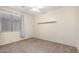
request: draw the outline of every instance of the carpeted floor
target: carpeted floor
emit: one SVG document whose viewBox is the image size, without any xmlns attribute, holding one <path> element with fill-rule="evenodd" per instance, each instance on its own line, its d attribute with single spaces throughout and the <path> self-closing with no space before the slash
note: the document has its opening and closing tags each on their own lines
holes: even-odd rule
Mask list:
<svg viewBox="0 0 79 59">
<path fill-rule="evenodd" d="M 74 47 L 61 44 L 57 43 L 44 40 L 38 39 L 26 39 L 28 40 L 24 40 L 13 43 L 1 46 L 0 47 L 0 53 L 72 53 L 77 52 L 77 49 Z"/>
</svg>

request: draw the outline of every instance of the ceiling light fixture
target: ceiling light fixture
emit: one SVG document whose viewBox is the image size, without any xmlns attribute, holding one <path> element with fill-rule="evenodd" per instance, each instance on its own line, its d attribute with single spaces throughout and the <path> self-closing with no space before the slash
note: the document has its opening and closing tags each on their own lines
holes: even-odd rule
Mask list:
<svg viewBox="0 0 79 59">
<path fill-rule="evenodd" d="M 40 12 L 40 9 L 45 8 L 42 6 L 28 6 L 31 7 L 30 11 Z M 25 8 L 25 6 L 21 6 L 24 8 Z"/>
<path fill-rule="evenodd" d="M 41 6 L 29 6 L 33 9 L 30 9 L 33 11 L 40 12 L 40 9 L 45 7 Z"/>
<path fill-rule="evenodd" d="M 45 8 L 42 6 L 29 6 L 32 8 Z"/>
<path fill-rule="evenodd" d="M 32 8 L 31 10 L 34 11 L 39 12 L 41 11 L 37 8 Z"/>
<path fill-rule="evenodd" d="M 42 6 L 38 6 L 35 8 L 45 8 Z"/>
</svg>

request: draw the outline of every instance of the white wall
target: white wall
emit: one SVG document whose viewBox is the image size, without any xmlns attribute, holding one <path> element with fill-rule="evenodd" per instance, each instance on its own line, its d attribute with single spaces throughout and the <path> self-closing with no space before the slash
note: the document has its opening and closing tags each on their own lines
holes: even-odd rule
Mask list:
<svg viewBox="0 0 79 59">
<path fill-rule="evenodd" d="M 34 35 L 34 18 L 31 16 L 27 15 L 23 18 L 26 19 L 24 21 L 25 25 L 24 23 L 25 28 L 25 32 L 26 38 L 25 36 L 26 40 L 28 38 L 34 37 L 33 33 Z"/>
<path fill-rule="evenodd" d="M 77 42 L 76 40 L 78 50 L 79 48 L 79 7 L 77 7 L 76 14 L 76 36 Z"/>
<path fill-rule="evenodd" d="M 35 31 L 35 37 L 47 40 L 56 42 L 65 44 L 73 46 L 77 46 L 77 42 L 78 40 L 76 38 L 76 7 L 65 7 L 52 11 L 48 12 L 44 14 L 40 14 L 36 16 L 35 20 L 36 22 L 35 23 L 36 27 L 35 25 L 35 29 L 36 33 Z M 38 22 L 43 21 L 47 21 L 48 20 L 56 20 L 56 23 L 44 24 L 38 24 Z"/>
<path fill-rule="evenodd" d="M 0 8 L 0 12 L 2 12 L 16 15 L 19 14 L 17 15 L 21 14 L 19 15 L 24 15 L 24 28 L 25 26 L 24 30 L 25 28 L 25 40 L 26 39 L 33 37 L 33 17 L 31 15 L 22 13 L 20 12 L 9 9 L 5 8 Z M 23 40 L 24 38 L 20 38 L 20 33 L 18 32 L 3 32 L 5 33 L 0 33 L 0 45 L 2 45 L 14 42 L 21 40 Z"/>
</svg>

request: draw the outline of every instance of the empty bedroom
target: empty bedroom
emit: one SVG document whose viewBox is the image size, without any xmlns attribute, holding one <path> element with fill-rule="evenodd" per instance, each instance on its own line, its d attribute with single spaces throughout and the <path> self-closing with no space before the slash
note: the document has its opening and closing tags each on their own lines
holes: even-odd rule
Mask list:
<svg viewBox="0 0 79 59">
<path fill-rule="evenodd" d="M 0 6 L 0 53 L 78 53 L 79 51 L 79 7 L 77 6 Z"/>
</svg>

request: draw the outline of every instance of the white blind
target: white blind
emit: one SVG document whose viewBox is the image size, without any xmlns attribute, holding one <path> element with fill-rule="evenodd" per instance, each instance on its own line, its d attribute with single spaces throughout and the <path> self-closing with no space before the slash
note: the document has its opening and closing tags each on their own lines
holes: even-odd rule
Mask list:
<svg viewBox="0 0 79 59">
<path fill-rule="evenodd" d="M 9 32 L 18 31 L 19 33 L 20 30 L 20 26 L 21 28 L 20 23 L 21 23 L 20 20 L 21 20 L 20 16 L 17 16 L 9 14 L 0 13 L 0 32 Z"/>
</svg>

